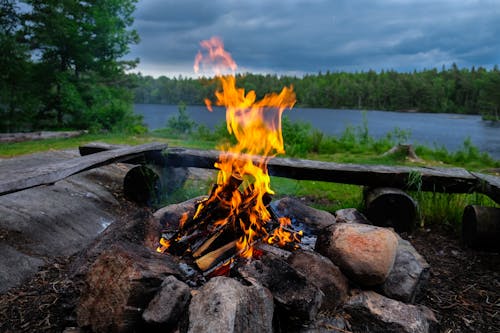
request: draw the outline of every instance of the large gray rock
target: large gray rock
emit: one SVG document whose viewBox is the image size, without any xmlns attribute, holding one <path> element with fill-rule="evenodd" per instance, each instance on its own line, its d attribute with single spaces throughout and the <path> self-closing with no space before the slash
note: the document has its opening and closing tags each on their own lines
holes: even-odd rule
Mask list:
<svg viewBox="0 0 500 333">
<path fill-rule="evenodd" d="M 346 208 L 344 209 L 336 210 L 335 215 L 337 223 L 355 223 L 368 224 L 370 225 L 374 224 L 372 223 L 361 213 L 355 208 Z"/>
<path fill-rule="evenodd" d="M 49 261 L 54 257 L 71 255 L 85 248 L 109 225 L 129 212 L 121 200 L 117 200 L 122 190 L 122 181 L 128 167 L 122 164 L 114 164 L 83 172 L 51 185 L 41 186 L 0 196 L 0 246 L 8 250 L 0 251 L 0 293 L 21 283 L 35 274 L 42 261 Z M 77 151 L 53 151 L 0 160 L 0 179 L 8 179 L 13 174 L 21 172 L 25 169 L 78 157 Z"/>
<path fill-rule="evenodd" d="M 332 310 L 342 305 L 346 298 L 349 290 L 348 281 L 338 267 L 327 258 L 315 252 L 301 250 L 293 253 L 288 259 L 288 261 L 292 267 L 305 276 L 307 280 L 311 282 L 319 288 L 325 294 L 321 309 L 326 310 Z"/>
<path fill-rule="evenodd" d="M 194 294 L 189 307 L 189 326 L 187 332 L 192 333 L 204 332 L 219 333 L 237 333 L 250 332 L 261 333 L 272 332 L 272 325 L 274 308 L 272 295 L 267 289 L 257 284 L 250 286 L 245 286 L 234 279 L 223 277 L 215 277 L 203 286 L 199 291 Z"/>
<path fill-rule="evenodd" d="M 349 323 L 345 319 L 339 315 L 332 317 L 326 317 L 318 319 L 316 321 L 303 325 L 299 330 L 300 333 L 342 333 L 351 332 Z"/>
<path fill-rule="evenodd" d="M 256 280 L 270 290 L 276 302 L 279 312 L 286 315 L 286 321 L 295 322 L 311 321 L 315 318 L 321 306 L 324 295 L 322 291 L 302 274 L 293 268 L 284 260 L 274 255 L 267 253 L 259 260 L 252 261 L 238 268 L 240 275 L 250 281 Z"/>
<path fill-rule="evenodd" d="M 115 244 L 100 255 L 87 272 L 85 279 L 85 284 L 76 310 L 78 325 L 83 328 L 89 328 L 95 332 L 129 332 L 138 331 L 142 322 L 141 315 L 160 288 L 164 279 L 170 275 L 182 276 L 177 264 L 168 254 L 159 254 L 142 246 L 129 243 Z"/>
<path fill-rule="evenodd" d="M 346 275 L 354 281 L 364 286 L 373 286 L 384 282 L 392 269 L 395 259 L 398 242 L 396 234 L 392 231 L 388 229 L 368 225 L 353 223 L 338 223 L 324 230 L 318 237 L 316 244 L 316 251 L 324 255 L 334 262 Z"/>
<path fill-rule="evenodd" d="M 409 305 L 383 296 L 371 291 L 365 291 L 351 297 L 345 304 L 344 309 L 351 317 L 350 323 L 354 332 L 362 332 L 379 333 L 432 333 L 438 331 L 438 323 L 434 315 L 431 310 L 423 306 Z"/>
<path fill-rule="evenodd" d="M 179 320 L 187 309 L 191 295 L 188 285 L 180 281 L 173 276 L 168 276 L 162 281 L 161 289 L 155 296 L 148 305 L 142 316 L 146 323 L 153 325 L 157 327 L 162 327 L 166 330 L 169 326 L 173 326 L 178 323 Z"/>
<path fill-rule="evenodd" d="M 418 295 L 429 279 L 430 271 L 430 266 L 426 261 L 408 241 L 404 240 L 398 236 L 398 243 L 397 252 L 393 268 L 381 288 L 383 294 L 391 298 L 408 303 L 413 303 Z"/>
<path fill-rule="evenodd" d="M 295 223 L 302 223 L 315 234 L 321 230 L 335 223 L 335 216 L 328 212 L 321 210 L 315 209 L 306 205 L 299 200 L 290 197 L 286 197 L 272 203 L 271 206 L 279 216 L 285 216 L 293 219 Z"/>
<path fill-rule="evenodd" d="M 20 252 L 8 245 L 0 243 L 0 254 L 1 252 L 0 261 L 0 293 L 6 291 L 9 287 L 17 285 L 23 282 L 26 277 L 34 275 L 38 270 L 38 268 L 44 264 L 44 261 L 38 258 L 27 255 Z"/>
</svg>

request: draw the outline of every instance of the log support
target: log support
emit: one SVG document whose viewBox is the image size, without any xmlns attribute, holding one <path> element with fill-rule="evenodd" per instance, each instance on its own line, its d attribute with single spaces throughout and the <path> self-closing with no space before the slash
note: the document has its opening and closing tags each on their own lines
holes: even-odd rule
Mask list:
<svg viewBox="0 0 500 333">
<path fill-rule="evenodd" d="M 473 248 L 488 250 L 499 251 L 500 249 L 500 208 L 477 206 L 479 205 L 469 205 L 464 210 L 462 225 L 462 237 L 464 245 Z"/>
<path fill-rule="evenodd" d="M 417 203 L 410 196 L 400 189 L 392 188 L 376 188 L 365 190 L 365 201 L 366 215 L 371 222 L 378 226 L 394 228 L 397 232 L 411 232 L 415 227 L 417 215 Z"/>
</svg>

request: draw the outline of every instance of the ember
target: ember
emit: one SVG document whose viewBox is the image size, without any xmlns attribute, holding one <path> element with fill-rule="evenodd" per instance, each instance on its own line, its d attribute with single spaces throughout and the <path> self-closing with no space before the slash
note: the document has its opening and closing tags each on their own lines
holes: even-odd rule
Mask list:
<svg viewBox="0 0 500 333">
<path fill-rule="evenodd" d="M 221 40 L 216 37 L 200 42 L 206 54 L 200 52 L 196 55 L 194 69 L 210 67 L 215 71 L 217 80 L 221 83 L 222 90 L 215 93 L 217 105 L 226 107 L 227 131 L 237 139 L 237 145 L 217 147 L 223 152 L 214 166 L 219 170 L 218 179 L 207 199 L 200 201 L 197 205 L 195 215 L 190 219 L 185 215 L 179 223 L 179 230 L 166 230 L 160 241 L 159 252 L 167 251 L 179 255 L 190 254 L 203 272 L 212 271 L 229 262 L 236 256 L 252 258 L 254 245 L 259 240 L 282 247 L 295 248 L 303 233 L 292 230 L 290 219 L 273 217 L 272 212 L 268 206 L 274 193 L 270 186 L 270 178 L 267 167 L 268 161 L 276 155 L 284 152 L 284 147 L 281 128 L 281 117 L 284 110 L 292 108 L 296 101 L 293 87 L 286 87 L 278 94 L 272 93 L 257 101 L 255 92 L 237 88 L 234 73 L 237 66 L 229 53 L 225 51 Z M 212 110 L 212 102 L 206 98 L 207 109 Z M 233 74 L 222 75 L 224 70 L 231 70 Z"/>
</svg>

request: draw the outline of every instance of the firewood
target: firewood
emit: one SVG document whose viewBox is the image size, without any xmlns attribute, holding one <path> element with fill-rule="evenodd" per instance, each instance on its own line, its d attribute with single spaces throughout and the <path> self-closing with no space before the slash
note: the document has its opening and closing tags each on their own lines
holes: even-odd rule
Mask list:
<svg viewBox="0 0 500 333">
<path fill-rule="evenodd" d="M 208 239 L 203 241 L 199 246 L 192 246 L 191 249 L 193 252 L 192 257 L 197 258 L 208 252 L 209 252 L 225 244 L 229 241 L 238 238 L 238 236 L 236 233 L 234 222 L 234 216 L 230 216 L 231 221 L 222 226 L 218 227 L 215 231 L 210 234 L 211 235 Z"/>
<path fill-rule="evenodd" d="M 196 260 L 195 262 L 200 270 L 206 271 L 213 267 L 220 262 L 228 259 L 232 256 L 236 254 L 237 250 L 236 245 L 237 241 L 233 241 L 221 247 L 211 252 L 210 252 Z"/>
</svg>

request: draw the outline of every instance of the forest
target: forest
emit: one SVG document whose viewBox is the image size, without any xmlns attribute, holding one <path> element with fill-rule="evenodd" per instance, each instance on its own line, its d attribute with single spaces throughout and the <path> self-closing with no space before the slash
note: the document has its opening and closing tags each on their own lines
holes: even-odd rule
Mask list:
<svg viewBox="0 0 500 333">
<path fill-rule="evenodd" d="M 139 43 L 139 35 L 132 27 L 137 0 L 99 0 L 77 1 L 37 0 L 0 0 L 0 115 L 0 132 L 11 132 L 60 129 L 87 129 L 93 132 L 105 131 L 138 132 L 145 131 L 140 118 L 133 111 L 133 103 L 185 104 L 202 104 L 204 99 L 213 96 L 218 82 L 212 78 L 154 77 L 131 73 L 140 59 L 125 60 L 131 45 Z M 447 68 L 424 70 L 405 73 L 392 70 L 357 72 L 330 72 L 292 76 L 265 75 L 248 73 L 237 75 L 237 84 L 246 90 L 255 90 L 259 98 L 269 92 L 278 91 L 284 86 L 293 85 L 297 95 L 298 106 L 325 108 L 344 108 L 480 114 L 486 119 L 498 120 L 500 116 L 500 68 L 463 68 L 453 65 Z"/>
<path fill-rule="evenodd" d="M 306 75 L 302 77 L 293 76 L 259 75 L 250 73 L 237 75 L 237 85 L 247 90 L 254 90 L 259 98 L 270 92 L 280 91 L 283 86 L 293 85 L 296 92 L 298 105 L 304 107 L 333 108 L 342 108 L 451 113 L 480 114 L 487 119 L 499 119 L 500 93 L 500 71 L 497 66 L 490 70 L 483 68 L 459 68 L 454 64 L 449 68 L 435 69 L 403 73 L 390 70 L 378 72 L 373 71 L 361 72 L 330 72 Z M 202 104 L 204 99 L 214 95 L 214 90 L 218 89 L 216 81 L 206 78 L 169 78 L 162 76 L 156 79 L 150 76 L 136 75 L 135 103 L 176 104 L 183 102 L 190 104 Z"/>
<path fill-rule="evenodd" d="M 133 82 L 126 72 L 137 64 L 138 60 L 127 61 L 122 58 L 128 54 L 130 45 L 140 42 L 136 31 L 131 28 L 136 0 L 91 0 L 83 1 L 27 0 L 20 1 L 0 0 L 0 95 L 0 132 L 28 131 L 42 129 L 53 129 L 132 130 L 141 128 L 141 119 L 133 114 Z"/>
</svg>

